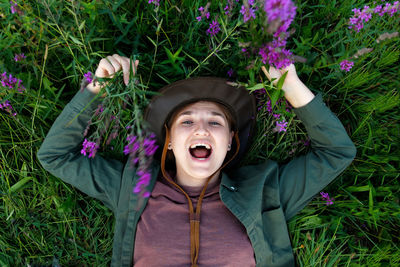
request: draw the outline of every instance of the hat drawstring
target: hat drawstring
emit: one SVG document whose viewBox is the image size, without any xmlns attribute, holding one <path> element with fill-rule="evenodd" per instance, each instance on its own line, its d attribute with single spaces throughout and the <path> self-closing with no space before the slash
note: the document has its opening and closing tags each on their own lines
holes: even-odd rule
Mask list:
<svg viewBox="0 0 400 267">
<path fill-rule="evenodd" d="M 161 169 L 163 177 L 169 182 L 177 188 L 184 194 L 188 201 L 189 209 L 190 232 L 191 254 L 191 267 L 198 267 L 197 263 L 199 255 L 199 247 L 200 239 L 199 241 L 200 218 L 200 214 L 202 202 L 204 196 L 209 182 L 214 175 L 224 167 L 239 153 L 240 143 L 237 130 L 234 134 L 237 146 L 236 151 L 233 156 L 208 178 L 205 184 L 199 197 L 198 202 L 195 214 L 194 212 L 193 205 L 191 200 L 187 193 L 177 184 L 173 181 L 169 175 L 165 170 L 165 164 L 166 154 L 168 149 L 168 145 L 170 138 L 168 127 L 165 124 L 166 134 L 165 141 L 162 153 L 161 162 Z"/>
</svg>

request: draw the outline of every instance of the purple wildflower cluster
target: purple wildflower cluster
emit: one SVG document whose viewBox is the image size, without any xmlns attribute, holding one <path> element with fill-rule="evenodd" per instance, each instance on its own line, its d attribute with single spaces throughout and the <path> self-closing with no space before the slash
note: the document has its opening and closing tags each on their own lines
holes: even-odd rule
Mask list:
<svg viewBox="0 0 400 267">
<path fill-rule="evenodd" d="M 11 6 L 10 9 L 11 7 L 11 13 L 13 14 L 18 12 L 19 11 L 18 8 L 18 4 L 12 0 L 12 1 L 9 2 Z"/>
<path fill-rule="evenodd" d="M 17 89 L 19 93 L 23 93 L 21 92 L 25 91 L 25 87 L 22 84 L 22 80 L 16 78 L 11 75 L 13 74 L 8 74 L 5 72 L 1 74 L 1 86 L 10 89 Z"/>
<path fill-rule="evenodd" d="M 139 170 L 136 174 L 140 176 L 139 177 L 138 181 L 133 190 L 133 193 L 137 194 L 141 192 L 145 192 L 143 194 L 144 199 L 150 196 L 150 192 L 143 190 L 149 185 L 151 178 L 151 173 L 148 171 L 143 171 Z"/>
<path fill-rule="evenodd" d="M 264 4 L 264 10 L 266 13 L 268 19 L 268 23 L 273 26 L 277 28 L 274 34 L 274 37 L 278 37 L 282 33 L 287 32 L 288 29 L 295 17 L 297 8 L 291 0 L 266 0 Z"/>
<path fill-rule="evenodd" d="M 154 155 L 158 147 L 156 144 L 155 136 L 152 132 L 150 135 L 142 139 L 134 135 L 129 135 L 126 140 L 128 141 L 128 145 L 125 146 L 124 150 L 124 154 L 127 155 L 129 154 L 132 159 L 131 162 L 131 166 L 139 163 L 137 174 L 139 178 L 132 192 L 136 194 L 143 192 L 143 197 L 149 197 L 150 195 L 149 191 L 144 191 L 149 184 L 151 179 L 151 174 L 149 170 L 153 155 Z"/>
<path fill-rule="evenodd" d="M 0 109 L 4 110 L 9 113 L 13 116 L 15 117 L 17 114 L 14 110 L 12 106 L 8 100 L 7 100 L 2 103 L 0 103 Z"/>
<path fill-rule="evenodd" d="M 156 151 L 158 147 L 158 145 L 156 145 L 155 135 L 154 134 L 150 134 L 150 136 L 143 139 L 143 141 L 142 141 L 138 139 L 141 139 L 134 135 L 128 135 L 127 139 L 128 143 L 129 144 L 124 147 L 124 154 L 126 155 L 130 154 L 132 158 L 132 163 L 135 164 L 139 162 L 139 158 L 137 155 L 139 151 L 140 147 L 145 153 L 145 156 L 150 157 L 152 157 Z"/>
<path fill-rule="evenodd" d="M 82 154 L 89 157 L 90 158 L 94 158 L 99 148 L 99 144 L 98 143 L 89 141 L 85 138 L 84 142 L 83 143 L 83 147 L 81 150 L 81 154 Z"/>
<path fill-rule="evenodd" d="M 269 27 L 267 31 L 273 33 L 274 39 L 260 48 L 258 53 L 261 57 L 263 64 L 273 65 L 279 69 L 286 67 L 293 63 L 291 51 L 285 49 L 287 42 L 287 38 L 291 35 L 287 32 L 296 14 L 296 7 L 291 0 L 266 0 L 264 3 L 264 10 L 268 19 Z"/>
<path fill-rule="evenodd" d="M 210 3 L 206 3 L 208 4 L 204 7 L 202 6 L 198 9 L 201 13 L 201 15 L 197 17 L 196 18 L 199 23 L 204 17 L 207 19 L 211 18 L 210 17 L 210 11 L 209 13 L 208 9 L 210 5 Z"/>
<path fill-rule="evenodd" d="M 275 128 L 272 130 L 275 132 L 286 132 L 288 124 L 281 114 L 275 113 L 273 112 L 271 100 L 269 100 L 266 102 L 264 101 L 265 95 L 265 88 L 264 88 L 257 90 L 255 93 L 258 109 L 259 112 L 265 105 L 265 107 L 270 115 L 271 116 L 275 119 Z M 290 112 L 292 108 L 290 104 L 285 100 L 286 112 Z M 277 104 L 281 104 L 283 100 L 282 99 L 278 99 Z"/>
<path fill-rule="evenodd" d="M 353 26 L 349 26 L 349 28 L 352 28 L 358 32 L 364 27 L 364 22 L 368 22 L 371 19 L 372 15 L 370 12 L 370 10 L 369 6 L 364 6 L 363 10 L 357 9 L 356 8 L 352 10 L 354 12 L 354 16 L 349 20 L 349 24 Z"/>
<path fill-rule="evenodd" d="M 155 6 L 159 6 L 159 4 L 160 0 L 149 0 L 148 3 L 149 4 L 154 4 Z"/>
<path fill-rule="evenodd" d="M 20 53 L 22 54 L 16 54 L 14 58 L 14 60 L 15 62 L 22 61 L 27 57 L 23 54 L 25 53 Z"/>
<path fill-rule="evenodd" d="M 392 3 L 394 4 L 386 3 L 385 6 L 381 5 L 377 5 L 375 8 L 371 8 L 367 5 L 364 6 L 362 10 L 355 8 L 351 10 L 354 12 L 353 18 L 352 16 L 349 20 L 349 24 L 350 24 L 349 28 L 355 30 L 353 31 L 359 32 L 363 27 L 364 29 L 364 22 L 368 22 L 372 17 L 373 14 L 377 14 L 382 17 L 384 14 L 388 14 L 392 17 L 395 13 L 399 12 L 400 8 L 400 1 L 396 1 Z"/>
<path fill-rule="evenodd" d="M 293 60 L 289 58 L 292 56 L 292 52 L 284 48 L 286 45 L 286 41 L 285 39 L 281 39 L 281 37 L 278 37 L 278 38 L 269 43 L 268 43 L 259 49 L 259 55 L 261 55 L 262 60 L 263 64 L 269 63 L 267 64 L 272 65 L 279 69 L 284 68 L 290 65 L 293 61 Z"/>
<path fill-rule="evenodd" d="M 212 23 L 209 24 L 209 29 L 205 32 L 211 36 L 214 36 L 221 30 L 220 27 L 219 23 L 215 20 L 213 20 Z"/>
<path fill-rule="evenodd" d="M 258 9 L 258 7 L 256 5 L 255 0 L 244 0 L 244 4 L 241 7 L 240 13 L 244 16 L 244 21 L 245 23 L 250 20 L 256 18 L 256 14 L 255 13 Z"/>
<path fill-rule="evenodd" d="M 286 132 L 287 130 L 287 123 L 284 118 L 282 121 L 276 121 L 276 127 L 275 129 L 279 132 Z"/>
<path fill-rule="evenodd" d="M 327 207 L 328 206 L 333 204 L 334 199 L 332 197 L 331 199 L 328 193 L 320 192 L 320 193 L 322 197 L 326 202 Z"/>
<path fill-rule="evenodd" d="M 349 72 L 354 65 L 354 62 L 346 60 L 344 60 L 340 62 L 340 69 L 342 70 L 346 70 L 344 71 Z"/>
<path fill-rule="evenodd" d="M 225 15 L 231 16 L 232 15 L 231 13 L 235 5 L 235 3 L 236 2 L 239 2 L 239 0 L 234 0 L 236 1 L 234 2 L 233 0 L 227 0 L 227 3 L 224 9 L 225 13 Z"/>
<path fill-rule="evenodd" d="M 85 77 L 87 82 L 90 83 L 92 82 L 93 78 L 93 73 L 89 71 L 90 72 L 85 73 L 84 76 Z"/>
<path fill-rule="evenodd" d="M 206 34 L 211 36 L 211 37 L 216 35 L 221 31 L 220 26 L 217 20 L 217 18 L 215 18 L 210 24 L 209 22 L 209 27 L 206 31 Z M 210 3 L 209 1 L 205 7 L 202 6 L 198 9 L 201 13 L 201 15 L 196 17 L 196 18 L 199 23 L 204 17 L 207 19 L 211 18 L 210 17 L 210 12 L 208 11 L 209 5 L 210 7 Z"/>
</svg>

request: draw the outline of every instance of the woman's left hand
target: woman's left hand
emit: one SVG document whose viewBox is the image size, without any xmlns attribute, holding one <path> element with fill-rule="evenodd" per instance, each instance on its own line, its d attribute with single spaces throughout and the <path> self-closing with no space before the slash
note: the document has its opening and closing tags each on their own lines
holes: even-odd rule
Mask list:
<svg viewBox="0 0 400 267">
<path fill-rule="evenodd" d="M 290 64 L 289 66 L 283 69 L 277 69 L 272 66 L 269 67 L 269 71 L 266 70 L 265 66 L 262 66 L 262 70 L 269 80 L 271 81 L 272 78 L 276 78 L 273 83 L 276 85 L 280 77 L 286 72 L 288 72 L 282 87 L 282 89 L 285 93 L 285 97 L 293 107 L 297 108 L 303 106 L 307 104 L 314 98 L 314 94 L 305 86 L 298 76 L 294 65 Z"/>
</svg>

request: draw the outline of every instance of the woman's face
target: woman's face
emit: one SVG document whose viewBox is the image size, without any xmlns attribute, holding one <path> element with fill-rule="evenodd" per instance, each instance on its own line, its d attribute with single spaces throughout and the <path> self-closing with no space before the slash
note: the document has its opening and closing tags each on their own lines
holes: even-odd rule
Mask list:
<svg viewBox="0 0 400 267">
<path fill-rule="evenodd" d="M 216 104 L 212 102 L 201 101 L 189 105 L 182 109 L 177 115 L 171 126 L 170 137 L 171 148 L 175 157 L 177 173 L 177 180 L 178 184 L 189 186 L 199 186 L 204 185 L 206 179 L 216 171 L 222 164 L 228 151 L 234 134 L 230 129 L 228 121 L 221 108 Z M 218 172 L 211 181 L 218 178 L 219 174 Z"/>
</svg>

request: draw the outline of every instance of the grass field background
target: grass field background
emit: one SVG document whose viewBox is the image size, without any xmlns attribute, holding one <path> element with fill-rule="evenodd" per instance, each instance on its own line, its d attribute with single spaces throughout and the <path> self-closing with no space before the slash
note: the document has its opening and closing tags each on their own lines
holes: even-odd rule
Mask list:
<svg viewBox="0 0 400 267">
<path fill-rule="evenodd" d="M 13 109 L 0 108 L 0 266 L 106 266 L 110 264 L 114 223 L 112 213 L 98 201 L 86 196 L 43 169 L 35 155 L 55 119 L 79 88 L 85 73 L 94 72 L 100 58 L 116 53 L 127 56 L 135 55 L 140 59 L 139 71 L 141 82 L 151 90 L 155 90 L 171 82 L 188 77 L 212 75 L 229 78 L 253 86 L 261 80 L 260 62 L 251 67 L 252 62 L 241 53 L 239 43 L 256 38 L 254 29 L 246 25 L 240 15 L 230 16 L 225 14 L 224 7 L 230 2 L 238 15 L 242 1 L 212 1 L 209 7 L 211 19 L 198 20 L 200 6 L 206 6 L 207 2 L 195 0 L 167 1 L 161 0 L 159 6 L 148 1 L 101 0 L 85 1 L 24 0 L 0 2 L 0 73 L 20 79 L 25 89 L 21 92 L 0 84 L 0 104 L 8 100 Z M 345 172 L 324 190 L 334 202 L 331 206 L 319 195 L 289 223 L 290 234 L 298 266 L 400 266 L 400 214 L 399 199 L 400 115 L 399 111 L 400 65 L 400 10 L 381 16 L 375 13 L 359 32 L 349 28 L 349 19 L 355 14 L 351 9 L 398 3 L 393 1 L 356 1 L 312 0 L 296 2 L 297 14 L 292 24 L 293 33 L 288 40 L 287 48 L 304 60 L 295 64 L 301 80 L 315 93 L 321 93 L 325 102 L 342 122 L 357 148 L 357 156 Z M 289 129 L 285 132 L 274 132 L 274 119 L 265 107 L 269 94 L 261 94 L 257 119 L 257 129 L 252 146 L 245 160 L 247 164 L 260 162 L 268 158 L 283 162 L 308 150 L 307 137 L 299 121 L 289 112 L 285 114 Z M 213 37 L 206 33 L 212 20 L 218 21 L 221 31 Z M 348 59 L 355 64 L 348 72 L 341 69 L 339 63 Z M 103 151 L 111 157 L 122 156 Z M 369 49 L 367 53 L 360 52 L 364 47 Z"/>
</svg>

